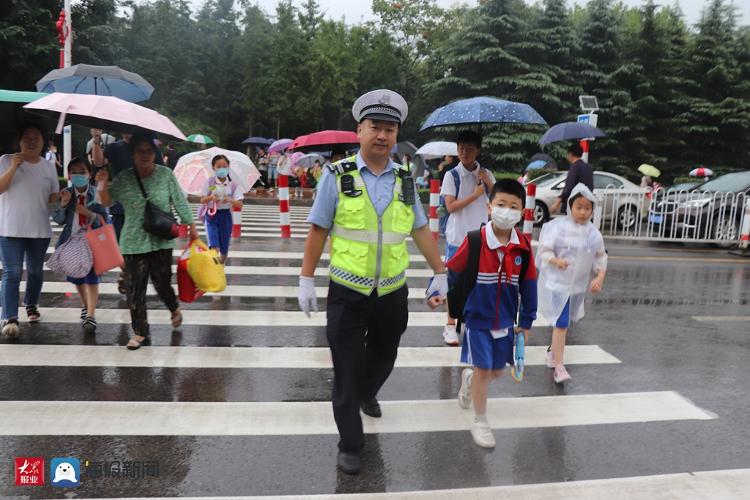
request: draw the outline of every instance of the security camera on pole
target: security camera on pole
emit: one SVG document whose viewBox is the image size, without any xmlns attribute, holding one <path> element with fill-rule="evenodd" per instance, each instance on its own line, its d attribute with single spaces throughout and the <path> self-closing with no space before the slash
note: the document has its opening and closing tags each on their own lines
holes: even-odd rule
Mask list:
<svg viewBox="0 0 750 500">
<path fill-rule="evenodd" d="M 581 123 L 585 123 L 597 128 L 598 116 L 596 113 L 599 109 L 597 98 L 594 96 L 583 96 L 578 96 L 581 109 L 585 114 L 578 115 L 577 122 Z M 590 148 L 589 141 L 595 140 L 593 137 L 579 141 L 583 150 L 583 161 L 589 164 L 589 152 Z"/>
</svg>

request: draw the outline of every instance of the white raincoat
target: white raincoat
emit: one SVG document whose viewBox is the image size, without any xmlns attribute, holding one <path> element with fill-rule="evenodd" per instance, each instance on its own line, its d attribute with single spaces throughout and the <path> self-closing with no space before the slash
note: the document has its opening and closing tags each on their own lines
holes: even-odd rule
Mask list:
<svg viewBox="0 0 750 500">
<path fill-rule="evenodd" d="M 571 203 L 575 196 L 580 194 L 595 204 L 596 199 L 592 192 L 583 184 L 579 183 L 573 189 L 569 198 L 568 215 L 554 219 L 542 226 L 536 257 L 536 264 L 539 271 L 538 286 L 538 313 L 554 325 L 561 314 L 568 300 L 570 300 L 569 316 L 571 321 L 579 321 L 584 315 L 584 300 L 593 274 L 607 268 L 607 258 L 602 235 L 590 221 L 583 225 L 575 222 L 571 215 Z M 565 271 L 548 262 L 555 257 L 565 259 L 569 264 Z"/>
</svg>

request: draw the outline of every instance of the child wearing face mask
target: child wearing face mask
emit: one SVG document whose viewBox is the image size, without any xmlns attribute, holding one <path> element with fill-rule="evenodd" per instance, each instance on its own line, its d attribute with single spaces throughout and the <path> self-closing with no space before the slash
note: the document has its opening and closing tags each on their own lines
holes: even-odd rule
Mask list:
<svg viewBox="0 0 750 500">
<path fill-rule="evenodd" d="M 102 222 L 107 220 L 108 215 L 105 207 L 95 201 L 96 193 L 96 188 L 90 184 L 91 176 L 91 166 L 85 158 L 80 157 L 70 160 L 68 167 L 72 187 L 65 188 L 61 193 L 60 199 L 53 213 L 52 217 L 55 222 L 65 226 L 56 244 L 56 248 L 64 243 L 74 234 L 81 230 L 85 230 L 91 222 L 94 228 L 99 227 Z M 95 315 L 98 301 L 100 277 L 95 273 L 93 266 L 88 275 L 83 278 L 66 277 L 67 281 L 75 285 L 82 304 L 81 317 L 81 325 L 86 333 L 95 333 L 97 325 Z"/>
<path fill-rule="evenodd" d="M 478 446 L 489 448 L 495 447 L 495 441 L 487 415 L 487 396 L 489 382 L 503 374 L 506 364 L 513 364 L 514 328 L 519 308 L 519 292 L 521 297 L 519 326 L 528 339 L 529 331 L 536 316 L 537 298 L 536 271 L 530 241 L 515 227 L 520 220 L 526 196 L 524 188 L 516 180 L 504 179 L 497 182 L 493 187 L 487 209 L 491 222 L 480 229 L 481 243 L 478 272 L 476 283 L 467 296 L 463 314 L 466 327 L 465 339 L 462 345 L 461 361 L 474 367 L 463 369 L 461 386 L 458 396 L 459 405 L 465 410 L 474 405 L 475 416 L 471 429 L 472 438 Z M 469 236 L 467 236 L 455 254 L 445 265 L 452 271 L 458 273 L 464 272 L 467 267 L 469 255 Z"/>
<path fill-rule="evenodd" d="M 596 199 L 591 191 L 584 184 L 580 183 L 574 187 L 568 200 L 567 216 L 557 218 L 543 226 L 540 236 L 537 257 L 537 265 L 540 271 L 539 282 L 539 312 L 545 318 L 553 322 L 552 342 L 547 354 L 547 366 L 554 369 L 554 379 L 556 383 L 563 383 L 571 378 L 563 363 L 563 358 L 566 334 L 571 321 L 579 321 L 584 315 L 584 301 L 587 290 L 596 293 L 601 291 L 607 267 L 607 258 L 602 235 L 591 222 Z"/>
<path fill-rule="evenodd" d="M 201 202 L 201 207 L 197 217 L 204 220 L 210 248 L 219 250 L 222 264 L 227 260 L 233 224 L 232 215 L 232 208 L 242 208 L 244 194 L 237 184 L 229 178 L 229 159 L 223 155 L 215 155 L 212 160 L 212 165 L 215 175 L 208 179 L 203 188 Z"/>
</svg>

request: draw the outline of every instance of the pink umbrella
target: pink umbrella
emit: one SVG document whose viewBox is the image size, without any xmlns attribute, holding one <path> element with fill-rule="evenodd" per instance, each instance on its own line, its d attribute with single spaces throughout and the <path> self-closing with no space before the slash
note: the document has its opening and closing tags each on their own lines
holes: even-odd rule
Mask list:
<svg viewBox="0 0 750 500">
<path fill-rule="evenodd" d="M 305 154 L 301 152 L 293 152 L 290 157 L 290 161 L 292 166 L 296 166 L 296 165 L 300 158 L 301 158 L 306 155 Z"/>
<path fill-rule="evenodd" d="M 293 139 L 285 138 L 284 139 L 280 139 L 271 144 L 268 149 L 268 153 L 280 152 L 288 148 L 294 141 Z"/>
<path fill-rule="evenodd" d="M 355 147 L 359 145 L 359 139 L 355 133 L 350 131 L 332 130 L 326 130 L 297 137 L 289 148 L 294 150 L 304 148 L 339 145 L 345 147 Z"/>
<path fill-rule="evenodd" d="M 249 158 L 244 153 L 214 147 L 184 155 L 179 159 L 175 168 L 174 174 L 183 190 L 188 194 L 199 195 L 206 181 L 214 172 L 210 162 L 215 155 L 225 155 L 229 160 L 229 175 L 243 192 L 248 192 L 260 177 L 260 173 Z"/>
<path fill-rule="evenodd" d="M 57 133 L 62 133 L 62 127 L 67 122 L 94 128 L 127 133 L 133 133 L 142 129 L 169 136 L 182 140 L 186 139 L 185 135 L 177 128 L 171 120 L 155 111 L 145 107 L 111 96 L 58 93 L 54 93 L 23 106 L 29 111 L 54 118 L 58 118 Z"/>
<path fill-rule="evenodd" d="M 711 169 L 704 167 L 699 167 L 694 169 L 689 173 L 690 178 L 691 177 L 696 177 L 700 178 L 711 177 L 715 174 L 713 172 Z"/>
</svg>

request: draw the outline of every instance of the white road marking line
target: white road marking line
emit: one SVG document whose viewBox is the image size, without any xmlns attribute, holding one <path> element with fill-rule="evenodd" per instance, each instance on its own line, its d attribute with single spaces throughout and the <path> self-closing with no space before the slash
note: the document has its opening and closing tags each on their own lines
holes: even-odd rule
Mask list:
<svg viewBox="0 0 750 500">
<path fill-rule="evenodd" d="M 76 367 L 90 366 L 160 368 L 218 368 L 327 369 L 332 368 L 330 350 L 326 347 L 218 347 L 174 346 L 142 347 L 136 355 L 119 346 L 49 345 L 0 344 L 0 366 L 43 366 Z M 459 350 L 448 347 L 400 347 L 395 366 L 400 368 L 453 367 L 465 366 L 459 361 Z M 585 364 L 618 364 L 622 361 L 595 345 L 566 346 L 565 361 L 566 365 Z M 525 352 L 527 366 L 545 366 L 546 346 L 528 346 Z"/>
<path fill-rule="evenodd" d="M 298 260 L 302 260 L 304 256 L 304 252 L 290 252 L 267 250 L 269 251 L 251 251 L 235 250 L 230 247 L 229 258 L 260 259 Z M 410 262 L 426 262 L 426 259 L 420 254 L 409 254 Z M 173 250 L 173 256 L 179 257 L 183 252 L 182 248 Z M 330 260 L 330 255 L 324 252 L 321 256 L 321 261 L 326 261 Z M 46 254 L 50 254 L 54 252 L 54 247 L 49 247 Z M 182 242 L 184 247 L 184 242 Z"/>
<path fill-rule="evenodd" d="M 291 267 L 261 266 L 225 266 L 225 274 L 228 276 L 234 275 L 249 276 L 298 276 L 301 268 Z M 407 269 L 406 274 L 407 278 L 428 278 L 433 276 L 433 271 L 430 269 Z M 318 267 L 315 272 L 315 276 L 328 276 L 328 268 L 324 267 Z M 109 274 L 120 273 L 119 269 L 114 269 L 106 272 Z M 176 273 L 176 265 L 172 265 L 173 274 Z M 50 271 L 45 262 L 44 270 Z M 0 271 L 2 266 L 0 264 Z"/>
<path fill-rule="evenodd" d="M 750 316 L 693 316 L 692 319 L 699 322 L 743 322 L 750 321 Z"/>
<path fill-rule="evenodd" d="M 327 322 L 324 309 L 308 318 L 302 311 L 264 311 L 208 310 L 183 310 L 185 325 L 242 326 L 297 326 L 308 327 L 325 326 Z M 46 322 L 65 323 L 80 323 L 80 310 L 76 308 L 40 308 L 43 315 L 47 318 Z M 445 320 L 445 312 L 409 312 L 409 325 L 414 327 L 419 326 L 444 326 Z M 96 319 L 99 324 L 130 324 L 130 318 L 128 309 L 97 309 Z M 148 312 L 150 324 L 171 325 L 170 313 L 165 310 L 153 310 Z M 535 321 L 534 326 L 542 327 L 550 325 L 544 319 Z M 25 310 L 20 310 L 21 319 L 25 319 Z"/>
<path fill-rule="evenodd" d="M 212 292 L 207 296 L 262 298 L 297 298 L 298 286 L 273 286 L 251 285 L 228 285 L 224 292 Z M 69 282 L 53 281 L 45 281 L 41 293 L 52 294 L 76 293 L 75 286 Z M 121 295 L 118 290 L 117 283 L 100 283 L 99 288 L 100 295 Z M 424 290 L 420 288 L 409 288 L 409 299 L 416 300 L 424 300 Z M 316 287 L 317 296 L 321 299 L 327 297 L 328 287 Z M 147 295 L 155 296 L 156 292 L 152 285 L 148 285 Z M 25 292 L 25 282 L 21 282 L 20 291 Z"/>
<path fill-rule="evenodd" d="M 750 488 L 750 469 L 730 470 L 718 470 L 656 475 L 518 485 L 452 489 L 379 493 L 296 495 L 288 498 L 296 500 L 453 500 L 457 498 L 469 498 L 473 500 L 537 500 L 541 499 L 576 500 L 626 499 L 631 500 L 683 500 L 687 498 L 723 500 L 747 499 Z M 277 500 L 279 496 L 232 496 L 231 500 Z M 230 499 L 230 497 L 200 497 L 200 499 Z M 199 497 L 184 497 L 180 500 L 199 500 Z M 126 500 L 148 500 L 146 497 L 123 499 Z"/>
<path fill-rule="evenodd" d="M 288 326 L 311 327 L 325 326 L 327 323 L 325 311 L 322 310 L 308 318 L 303 312 L 298 311 L 196 310 L 182 310 L 185 325 L 209 326 L 241 326 L 251 328 L 255 326 Z M 80 308 L 39 308 L 46 323 L 56 323 L 73 324 L 80 323 Z M 409 326 L 443 327 L 445 323 L 445 312 L 409 312 Z M 100 309 L 96 313 L 97 324 L 130 324 L 130 315 L 127 309 Z M 160 325 L 171 325 L 169 310 L 149 310 L 149 324 Z M 550 325 L 545 320 L 537 320 L 534 325 L 541 327 Z M 19 310 L 19 316 L 22 321 L 26 321 L 25 310 Z"/>
<path fill-rule="evenodd" d="M 96 401 L 1 401 L 0 408 L 5 423 L 0 427 L 0 435 L 13 436 L 62 435 L 181 435 L 186 436 L 297 435 L 338 434 L 329 401 L 311 402 L 241 402 L 219 403 L 186 402 Z M 494 429 L 511 429 L 652 422 L 682 420 L 706 420 L 717 418 L 674 391 L 590 395 L 500 398 L 488 400 L 488 420 Z M 454 400 L 443 400 L 380 401 L 384 415 L 382 419 L 363 418 L 364 432 L 371 433 L 435 432 L 469 430 L 474 412 L 461 410 Z"/>
</svg>

